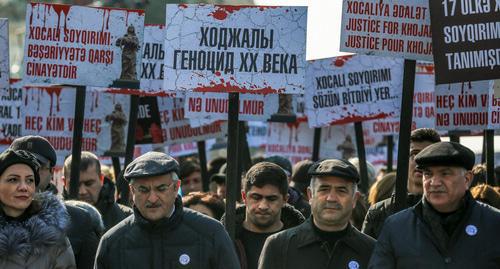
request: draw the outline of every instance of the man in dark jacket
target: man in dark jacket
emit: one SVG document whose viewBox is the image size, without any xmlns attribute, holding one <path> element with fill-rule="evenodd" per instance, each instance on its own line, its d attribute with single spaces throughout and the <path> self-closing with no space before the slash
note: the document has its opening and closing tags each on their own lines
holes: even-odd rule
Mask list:
<svg viewBox="0 0 500 269">
<path fill-rule="evenodd" d="M 475 161 L 475 155 L 471 150 L 457 143 L 449 142 L 441 142 L 432 145 L 421 151 L 415 158 L 418 168 L 423 170 L 423 182 L 424 194 L 422 200 L 415 206 L 390 216 L 385 223 L 371 259 L 369 268 L 478 268 L 487 269 L 500 268 L 500 249 L 498 245 L 500 238 L 498 231 L 500 223 L 500 211 L 474 200 L 467 189 L 472 178 L 471 170 Z"/>
<path fill-rule="evenodd" d="M 296 209 L 301 212 L 303 216 L 307 218 L 311 215 L 311 208 L 306 198 L 302 196 L 301 192 L 297 189 L 289 185 L 288 192 L 288 198 L 287 202 L 291 205 Z M 264 161 L 273 163 L 281 167 L 285 172 L 289 183 L 290 183 L 292 174 L 292 163 L 286 158 L 282 156 L 277 155 L 273 155 L 264 159 Z"/>
<path fill-rule="evenodd" d="M 196 268 L 219 269 L 234 269 L 239 267 L 238 260 L 229 236 L 220 223 L 211 218 L 187 208 L 183 208 L 181 198 L 177 195 L 180 185 L 180 181 L 177 175 L 179 168 L 178 162 L 164 153 L 154 152 L 149 152 L 136 159 L 127 166 L 124 173 L 124 178 L 128 181 L 134 203 L 134 213 L 126 219 L 111 229 L 102 237 L 96 258 L 95 269 L 111 269 L 142 268 L 154 269 L 167 268 Z"/>
<path fill-rule="evenodd" d="M 263 248 L 259 262 L 259 269 L 332 268 L 366 268 L 376 240 L 359 232 L 348 222 L 359 195 L 357 187 L 360 178 L 355 166 L 344 160 L 328 159 L 316 163 L 310 168 L 309 173 L 312 177 L 308 195 L 311 203 L 312 215 L 307 221 L 298 226 L 273 235 L 267 239 Z"/>
<path fill-rule="evenodd" d="M 422 174 L 420 170 L 416 169 L 416 165 L 414 158 L 421 150 L 434 143 L 441 142 L 440 137 L 436 130 L 429 128 L 422 128 L 412 131 L 410 138 L 410 152 L 407 189 L 408 189 L 407 206 L 410 207 L 416 204 L 421 199 L 423 191 L 422 182 Z M 391 197 L 376 203 L 371 206 L 366 214 L 362 229 L 362 232 L 376 239 L 379 235 L 386 219 L 391 215 L 395 213 L 395 193 L 393 193 Z"/>
<path fill-rule="evenodd" d="M 68 227 L 67 235 L 72 247 L 75 258 L 76 265 L 78 269 L 92 269 L 94 265 L 94 259 L 99 241 L 103 231 L 102 220 L 98 212 L 90 204 L 82 205 L 66 201 L 65 204 L 70 219 L 70 223 Z M 24 136 L 14 140 L 10 146 L 11 149 L 18 150 L 27 150 L 34 154 L 41 166 L 39 170 L 40 182 L 37 187 L 37 191 L 42 192 L 48 191 L 57 193 L 57 190 L 51 182 L 54 172 L 54 168 L 57 162 L 57 155 L 55 150 L 48 140 L 40 136 Z"/>
<path fill-rule="evenodd" d="M 97 156 L 90 152 L 85 151 L 81 152 L 79 187 L 79 193 L 78 200 L 79 200 L 89 203 L 98 209 L 102 216 L 106 231 L 127 217 L 132 214 L 132 209 L 126 206 L 116 203 L 115 198 L 115 185 L 111 180 L 103 176 L 101 172 L 101 165 Z M 71 173 L 72 156 L 71 155 L 64 161 L 63 174 L 64 174 L 63 179 L 65 183 L 65 196 L 67 196 L 67 192 L 69 189 L 69 180 Z"/>
<path fill-rule="evenodd" d="M 251 167 L 246 174 L 242 186 L 242 196 L 245 206 L 237 208 L 236 215 L 236 237 L 235 244 L 240 263 L 242 269 L 257 269 L 261 251 L 265 241 L 269 236 L 282 230 L 294 227 L 304 222 L 304 218 L 300 212 L 286 203 L 288 196 L 287 192 L 288 186 L 287 176 L 281 167 L 273 163 L 267 162 L 260 162 Z"/>
</svg>

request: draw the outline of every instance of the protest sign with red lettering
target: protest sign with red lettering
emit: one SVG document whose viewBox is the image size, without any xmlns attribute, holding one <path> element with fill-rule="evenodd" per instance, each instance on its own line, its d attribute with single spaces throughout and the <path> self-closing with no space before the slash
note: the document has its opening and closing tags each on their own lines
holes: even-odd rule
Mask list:
<svg viewBox="0 0 500 269">
<path fill-rule="evenodd" d="M 0 89 L 0 144 L 4 144 L 8 145 L 15 139 L 23 135 L 21 125 L 22 120 L 21 115 L 21 110 L 23 107 L 23 99 L 22 84 L 21 80 L 16 80 L 12 79 L 9 88 L 4 89 Z"/>
<path fill-rule="evenodd" d="M 473 82 L 467 82 L 451 84 L 445 84 L 437 85 L 435 94 L 436 102 L 436 130 L 470 130 L 487 129 L 489 124 L 488 115 L 488 107 L 491 101 L 491 93 L 493 81 L 475 81 Z"/>
<path fill-rule="evenodd" d="M 441 84 L 474 81 L 496 79 L 500 78 L 500 0 L 442 0 L 440 1 L 429 1 L 432 26 L 433 55 L 436 71 L 436 84 Z"/>
<path fill-rule="evenodd" d="M 308 64 L 305 96 L 306 114 L 308 118 L 310 127 L 315 127 L 361 121 L 399 115 L 402 91 L 403 65 L 403 59 L 379 57 L 360 55 L 353 55 L 312 61 Z"/>
<path fill-rule="evenodd" d="M 28 3 L 26 14 L 26 29 L 24 59 L 24 80 L 31 83 L 85 85 L 92 86 L 109 87 L 117 79 L 138 80 L 141 72 L 141 48 L 143 41 L 144 17 L 144 11 L 98 7 L 91 7 L 37 3 Z"/>
<path fill-rule="evenodd" d="M 227 122 L 215 122 L 207 125 L 191 128 L 189 121 L 185 116 L 184 107 L 184 98 L 158 97 L 158 104 L 162 126 L 164 145 L 179 144 L 194 141 L 202 141 L 211 138 L 224 137 L 227 132 Z"/>
<path fill-rule="evenodd" d="M 490 104 L 488 109 L 490 122 L 489 123 L 489 128 L 487 129 L 493 129 L 497 130 L 500 129 L 500 80 L 494 80 L 493 83 L 493 88 L 491 92 L 491 97 Z"/>
<path fill-rule="evenodd" d="M 221 120 L 227 120 L 229 102 L 228 97 L 228 93 L 207 93 L 187 92 L 185 99 L 185 105 L 186 117 L 189 118 L 192 126 L 198 126 Z M 239 99 L 239 121 L 267 121 L 272 115 L 278 111 L 278 103 L 279 95 L 240 94 Z"/>
<path fill-rule="evenodd" d="M 344 0 L 343 3 L 340 50 L 346 52 L 353 52 L 372 55 L 395 57 L 399 57 L 408 59 L 432 61 L 432 46 L 430 20 L 428 4 L 429 0 L 414 0 L 410 1 L 400 0 L 383 1 L 379 0 Z"/>
<path fill-rule="evenodd" d="M 23 89 L 24 97 L 23 107 L 21 111 L 22 125 L 22 135 L 41 135 L 48 139 L 56 150 L 61 163 L 66 155 L 71 154 L 72 144 L 76 92 L 74 88 L 58 87 L 28 87 Z M 129 107 L 130 99 L 129 95 L 108 93 L 88 88 L 86 93 L 85 112 L 83 127 L 82 150 L 92 152 L 98 155 L 113 153 L 124 153 L 128 122 Z"/>
<path fill-rule="evenodd" d="M 434 109 L 435 107 L 434 92 L 435 85 L 434 80 L 434 68 L 432 63 L 417 63 L 414 87 L 413 109 L 412 126 L 411 125 L 412 130 L 419 128 L 435 128 L 435 120 Z M 395 135 L 399 134 L 400 122 L 400 116 L 395 117 L 390 117 L 366 122 L 367 127 L 372 134 L 389 135 Z"/>
<path fill-rule="evenodd" d="M 302 119 L 294 123 L 283 123 L 269 122 L 268 128 L 267 141 L 265 152 L 266 156 L 276 155 L 280 155 L 289 159 L 292 163 L 296 163 L 302 160 L 312 158 L 314 135 L 314 129 L 309 128 L 305 120 Z M 322 128 L 320 142 L 320 158 L 332 158 L 353 157 L 356 153 L 354 128 L 351 123 L 350 125 L 339 125 Z"/>
<path fill-rule="evenodd" d="M 9 88 L 9 77 L 10 73 L 9 66 L 9 37 L 8 24 L 8 20 L 0 17 L 0 89 L 5 89 Z"/>
<path fill-rule="evenodd" d="M 209 92 L 248 92 L 265 94 L 270 93 L 302 93 L 304 87 L 307 7 L 246 6 L 206 5 L 167 5 L 165 51 L 165 90 Z"/>
</svg>

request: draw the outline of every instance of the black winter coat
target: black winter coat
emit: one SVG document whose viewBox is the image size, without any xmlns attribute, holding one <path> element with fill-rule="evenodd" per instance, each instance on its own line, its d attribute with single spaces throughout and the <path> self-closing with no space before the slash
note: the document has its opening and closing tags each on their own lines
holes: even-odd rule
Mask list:
<svg viewBox="0 0 500 269">
<path fill-rule="evenodd" d="M 447 249 L 442 249 L 439 245 L 429 226 L 422 217 L 422 203 L 393 215 L 387 219 L 380 235 L 368 268 L 381 268 L 385 269 L 398 268 L 409 268 L 414 269 L 425 268 L 436 269 L 444 268 L 463 269 L 476 268 L 487 269 L 500 268 L 500 234 L 497 230 L 500 226 L 500 211 L 469 198 L 464 216 L 452 234 Z"/>
<path fill-rule="evenodd" d="M 236 220 L 235 218 L 236 226 L 236 233 L 235 235 L 236 239 L 234 243 L 237 254 L 240 261 L 240 268 L 244 269 L 248 268 L 248 264 L 244 245 L 241 239 L 241 235 L 243 231 L 243 223 L 246 217 L 246 206 L 241 206 L 236 209 Z M 301 212 L 296 209 L 292 206 L 286 203 L 282 209 L 281 216 L 280 220 L 283 222 L 283 226 L 282 230 L 292 228 L 299 225 L 305 221 L 305 219 Z M 225 215 L 221 218 L 221 222 L 225 225 Z"/>
<path fill-rule="evenodd" d="M 384 223 L 387 218 L 395 213 L 396 213 L 395 198 L 395 193 L 391 197 L 373 204 L 369 209 L 365 217 L 361 231 L 365 234 L 377 239 L 382 229 Z M 413 194 L 409 193 L 407 197 L 407 206 L 411 207 L 418 203 L 421 199 L 422 195 Z"/>
<path fill-rule="evenodd" d="M 152 269 L 167 269 L 180 268 L 203 269 L 235 269 L 239 267 L 238 260 L 229 236 L 220 223 L 213 219 L 189 209 L 182 207 L 182 200 L 178 196 L 175 203 L 175 212 L 171 217 L 152 223 L 143 218 L 135 207 L 134 214 L 115 226 L 104 235 L 100 243 L 96 256 L 95 269 L 135 269 L 139 268 Z"/>
<path fill-rule="evenodd" d="M 329 252 L 325 242 L 317 235 L 312 224 L 312 216 L 304 223 L 294 228 L 286 230 L 270 236 L 267 240 L 263 248 L 259 262 L 259 269 L 300 269 L 309 268 L 313 269 L 332 268 L 367 268 L 369 259 L 374 247 L 375 240 L 370 237 L 363 234 L 349 224 L 347 235 L 339 240 L 335 245 L 332 252 Z"/>
<path fill-rule="evenodd" d="M 113 182 L 109 179 L 105 178 L 101 192 L 100 190 L 98 201 L 95 206 L 99 211 L 101 213 L 105 228 L 105 232 L 132 214 L 133 210 L 129 207 L 116 203 L 115 198 L 115 186 Z"/>
</svg>

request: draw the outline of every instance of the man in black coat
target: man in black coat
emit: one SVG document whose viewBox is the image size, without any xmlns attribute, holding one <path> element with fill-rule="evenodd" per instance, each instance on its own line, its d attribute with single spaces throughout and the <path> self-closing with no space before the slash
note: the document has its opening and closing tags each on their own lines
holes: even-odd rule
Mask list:
<svg viewBox="0 0 500 269">
<path fill-rule="evenodd" d="M 115 199 L 115 184 L 101 173 L 101 165 L 97 156 L 90 152 L 82 151 L 79 167 L 80 171 L 78 200 L 86 202 L 96 207 L 99 211 L 102 217 L 106 231 L 114 226 L 127 217 L 132 214 L 132 209 L 126 206 L 117 203 Z M 64 174 L 63 179 L 65 183 L 65 197 L 67 197 L 67 192 L 69 189 L 69 181 L 71 173 L 72 156 L 71 155 L 64 161 L 63 174 Z"/>
<path fill-rule="evenodd" d="M 273 163 L 267 162 L 261 162 L 252 166 L 245 175 L 242 186 L 242 197 L 245 205 L 236 209 L 236 230 L 235 247 L 240 260 L 241 269 L 257 269 L 259 257 L 266 239 L 273 234 L 286 229 L 294 227 L 304 222 L 304 217 L 300 212 L 290 205 L 286 203 L 288 196 L 288 185 L 287 176 L 284 170 L 279 166 Z"/>
<path fill-rule="evenodd" d="M 429 128 L 422 128 L 412 131 L 410 138 L 410 152 L 407 189 L 408 189 L 407 206 L 410 207 L 416 204 L 421 199 L 423 191 L 422 182 L 422 172 L 416 169 L 416 164 L 414 158 L 418 153 L 428 146 L 434 143 L 441 142 L 440 137 L 436 130 Z M 362 228 L 362 232 L 376 239 L 379 235 L 382 229 L 383 224 L 388 217 L 396 212 L 395 199 L 395 193 L 394 191 L 391 197 L 371 205 L 365 217 Z"/>
<path fill-rule="evenodd" d="M 150 269 L 171 268 L 196 268 L 219 269 L 232 269 L 239 268 L 238 260 L 229 236 L 220 223 L 211 218 L 182 206 L 182 201 L 177 194 L 180 186 L 180 181 L 177 175 L 179 168 L 178 162 L 164 153 L 154 152 L 149 152 L 134 160 L 126 167 L 124 175 L 129 184 L 134 204 L 134 213 L 123 221 L 108 231 L 102 238 L 96 255 L 95 269 L 125 269 L 146 268 Z"/>
<path fill-rule="evenodd" d="M 316 163 L 310 168 L 309 173 L 312 177 L 308 190 L 309 202 L 311 203 L 312 215 L 307 221 L 298 226 L 270 236 L 265 242 L 259 262 L 259 269 L 332 268 L 366 268 L 374 246 L 375 240 L 368 236 L 361 233 L 348 222 L 360 194 L 357 190 L 357 184 L 360 178 L 356 168 L 346 160 L 328 159 Z"/>
<path fill-rule="evenodd" d="M 389 217 L 384 225 L 370 262 L 369 268 L 457 268 L 476 268 L 487 269 L 500 268 L 500 249 L 498 245 L 500 238 L 498 231 L 500 224 L 500 211 L 481 203 L 474 201 L 467 188 L 472 179 L 471 170 L 475 161 L 475 155 L 471 150 L 457 143 L 449 142 L 441 142 L 432 145 L 421 151 L 415 158 L 418 168 L 423 170 L 423 180 L 424 194 L 422 200 L 416 206 L 407 209 Z"/>
</svg>

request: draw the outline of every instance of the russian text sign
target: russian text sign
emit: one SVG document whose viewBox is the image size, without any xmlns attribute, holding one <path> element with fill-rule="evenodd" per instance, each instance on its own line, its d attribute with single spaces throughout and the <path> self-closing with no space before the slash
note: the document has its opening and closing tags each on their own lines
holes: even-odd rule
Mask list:
<svg viewBox="0 0 500 269">
<path fill-rule="evenodd" d="M 309 62 L 307 70 L 306 90 L 305 94 L 306 114 L 308 118 L 310 127 L 318 127 L 333 124 L 339 124 L 367 120 L 399 115 L 402 91 L 403 65 L 403 59 L 357 55 L 352 56 L 344 56 L 314 61 Z"/>
<path fill-rule="evenodd" d="M 343 6 L 340 51 L 353 52 L 372 55 L 398 57 L 409 59 L 432 61 L 432 49 L 430 19 L 428 5 L 429 0 L 414 0 L 410 1 L 400 0 L 391 0 L 387 1 L 375 0 L 343 0 Z"/>
<path fill-rule="evenodd" d="M 27 7 L 26 18 L 26 29 L 24 59 L 24 81 L 32 83 L 82 85 L 108 87 L 112 85 L 114 81 L 119 79 L 138 80 L 141 69 L 141 47 L 143 42 L 144 12 L 140 10 L 133 10 L 76 6 L 55 4 L 29 3 Z"/>
<path fill-rule="evenodd" d="M 441 1 L 429 1 L 431 14 L 433 47 L 436 72 L 436 83 L 441 84 L 494 79 L 500 78 L 500 0 L 443 0 Z"/>
<path fill-rule="evenodd" d="M 9 37 L 8 24 L 8 20 L 0 17 L 0 89 L 5 89 L 9 88 L 9 77 L 10 73 L 9 66 Z"/>
<path fill-rule="evenodd" d="M 302 93 L 304 86 L 307 7 L 274 7 L 250 6 L 193 5 L 167 5 L 165 49 L 165 89 L 181 91 L 222 92 L 283 93 Z"/>
<path fill-rule="evenodd" d="M 140 89 L 144 92 L 153 94 L 163 92 L 164 67 L 165 55 L 164 49 L 165 29 L 165 25 L 146 25 L 144 29 L 144 46 L 142 50 L 142 69 L 140 77 Z"/>
</svg>

